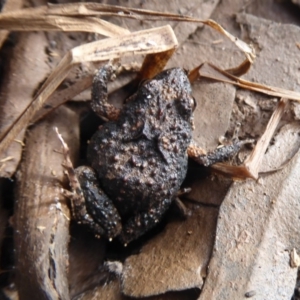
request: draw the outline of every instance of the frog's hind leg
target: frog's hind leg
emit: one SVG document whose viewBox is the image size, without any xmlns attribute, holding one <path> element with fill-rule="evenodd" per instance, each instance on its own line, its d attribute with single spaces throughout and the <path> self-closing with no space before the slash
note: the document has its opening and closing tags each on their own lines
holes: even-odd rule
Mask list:
<svg viewBox="0 0 300 300">
<path fill-rule="evenodd" d="M 141 236 L 155 226 L 161 219 L 164 214 L 170 206 L 173 200 L 169 199 L 165 199 L 157 206 L 157 202 L 151 207 L 147 211 L 143 211 L 135 214 L 132 218 L 128 219 L 123 225 L 123 229 L 121 234 L 118 239 L 126 246 L 130 242 L 136 239 Z"/>
<path fill-rule="evenodd" d="M 74 169 L 74 168 L 69 156 L 69 149 L 56 128 L 56 131 L 63 146 L 63 152 L 65 159 L 63 166 L 66 170 L 69 180 L 71 191 L 62 189 L 63 194 L 71 200 L 71 211 L 74 219 L 79 223 L 88 225 L 95 233 L 97 237 L 104 236 L 111 240 L 118 235 L 119 235 L 122 229 L 121 219 L 117 210 L 114 206 L 113 203 L 99 186 L 98 183 L 97 177 L 93 169 L 84 166 Z"/>
<path fill-rule="evenodd" d="M 86 224 L 98 235 L 104 235 L 110 240 L 119 235 L 122 229 L 121 219 L 119 214 L 112 201 L 99 186 L 97 176 L 95 172 L 92 168 L 86 166 L 82 166 L 74 170 L 79 182 L 85 202 L 78 206 L 74 206 L 75 216 L 78 221 Z M 85 211 L 83 214 L 83 205 Z"/>
</svg>

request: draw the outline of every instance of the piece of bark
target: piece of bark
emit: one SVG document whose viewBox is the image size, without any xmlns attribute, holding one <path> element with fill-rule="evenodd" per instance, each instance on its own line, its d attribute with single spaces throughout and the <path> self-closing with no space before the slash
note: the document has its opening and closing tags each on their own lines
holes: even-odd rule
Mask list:
<svg viewBox="0 0 300 300">
<path fill-rule="evenodd" d="M 54 124 L 58 128 L 65 140 L 69 144 L 71 151 L 71 157 L 74 158 L 74 153 L 78 147 L 79 132 L 78 125 L 78 116 L 72 111 L 64 107 L 60 107 L 46 119 L 34 126 L 28 135 L 21 168 L 17 175 L 17 200 L 15 204 L 14 222 L 15 234 L 16 264 L 16 281 L 20 299 L 69 299 L 69 287 L 67 279 L 68 263 L 69 222 L 70 216 L 66 200 L 61 194 L 62 182 L 67 180 L 63 172 L 62 163 L 64 159 L 63 155 L 55 151 L 61 149 L 61 144 L 53 128 Z"/>
<path fill-rule="evenodd" d="M 138 255 L 133 255 L 126 259 L 123 269 L 122 278 L 122 291 L 125 295 L 133 297 L 143 297 L 161 294 L 171 291 L 177 291 L 195 288 L 201 289 L 203 283 L 203 279 L 206 275 L 206 268 L 210 258 L 211 250 L 214 240 L 214 232 L 216 225 L 218 212 L 218 208 L 208 207 L 198 207 L 195 205 L 188 205 L 188 216 L 185 221 L 179 220 L 169 223 L 163 232 L 151 240 L 143 247 Z"/>
<path fill-rule="evenodd" d="M 47 63 L 47 57 L 45 52 L 45 48 L 48 43 L 44 33 L 41 32 L 37 33 L 24 33 L 19 35 L 19 40 L 17 44 L 13 49 L 13 53 L 6 68 L 2 82 L 1 88 L 0 99 L 1 106 L 0 107 L 0 137 L 6 132 L 31 101 L 35 90 L 41 82 L 46 76 L 50 69 Z M 5 152 L 0 155 L 0 177 L 11 177 L 15 171 L 21 158 L 22 150 L 22 142 L 25 130 L 23 130 L 16 139 Z M 8 159 L 3 163 L 1 163 L 2 159 Z"/>
</svg>

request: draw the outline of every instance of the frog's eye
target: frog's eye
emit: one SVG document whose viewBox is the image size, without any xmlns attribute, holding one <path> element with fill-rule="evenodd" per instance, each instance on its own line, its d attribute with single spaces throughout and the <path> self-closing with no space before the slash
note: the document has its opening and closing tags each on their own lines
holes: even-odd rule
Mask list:
<svg viewBox="0 0 300 300">
<path fill-rule="evenodd" d="M 148 79 L 144 79 L 139 82 L 138 89 L 145 85 L 145 84 L 151 80 Z"/>
</svg>

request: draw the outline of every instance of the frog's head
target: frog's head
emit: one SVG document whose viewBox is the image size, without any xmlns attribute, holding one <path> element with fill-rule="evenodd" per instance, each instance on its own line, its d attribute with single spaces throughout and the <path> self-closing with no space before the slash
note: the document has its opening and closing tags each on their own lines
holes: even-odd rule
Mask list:
<svg viewBox="0 0 300 300">
<path fill-rule="evenodd" d="M 178 113 L 183 119 L 190 120 L 193 114 L 193 112 L 196 106 L 196 102 L 194 98 L 193 98 L 191 94 L 192 90 L 190 82 L 187 75 L 186 71 L 180 68 L 175 68 L 166 70 L 159 74 L 153 79 L 161 81 L 162 91 L 163 98 L 170 101 L 170 102 L 167 106 L 173 105 L 177 110 Z"/>
<path fill-rule="evenodd" d="M 191 94 L 192 90 L 190 82 L 187 75 L 186 71 L 180 68 L 173 68 L 164 71 L 160 73 L 152 79 L 144 82 L 143 81 L 142 88 L 145 99 L 149 99 L 149 105 L 151 101 L 158 101 L 160 106 L 167 108 L 173 107 L 177 109 L 177 113 L 183 118 L 187 120 L 191 117 L 196 106 L 196 103 L 194 99 Z"/>
</svg>

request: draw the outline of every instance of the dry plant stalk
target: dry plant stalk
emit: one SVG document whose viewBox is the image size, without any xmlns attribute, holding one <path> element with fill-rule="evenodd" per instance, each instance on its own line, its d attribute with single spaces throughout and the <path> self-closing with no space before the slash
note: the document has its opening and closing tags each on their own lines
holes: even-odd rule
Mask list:
<svg viewBox="0 0 300 300">
<path fill-rule="evenodd" d="M 284 113 L 287 103 L 287 99 L 281 99 L 271 117 L 268 123 L 265 131 L 258 141 L 255 147 L 251 153 L 244 162 L 243 164 L 248 171 L 252 174 L 254 178 L 258 178 L 259 169 L 261 165 L 264 154 L 265 153 L 273 135 Z"/>
<path fill-rule="evenodd" d="M 293 100 L 300 102 L 300 93 L 293 91 L 271 86 L 269 86 L 249 81 L 239 78 L 235 76 L 230 73 L 231 70 L 223 70 L 209 63 L 204 63 L 199 67 L 195 69 L 199 72 L 199 76 L 210 79 L 235 85 L 241 88 L 246 89 L 253 91 L 262 93 L 271 96 Z"/>
</svg>

